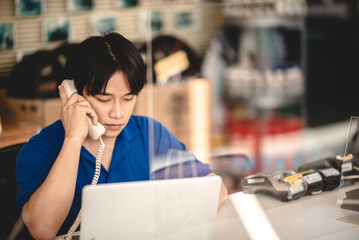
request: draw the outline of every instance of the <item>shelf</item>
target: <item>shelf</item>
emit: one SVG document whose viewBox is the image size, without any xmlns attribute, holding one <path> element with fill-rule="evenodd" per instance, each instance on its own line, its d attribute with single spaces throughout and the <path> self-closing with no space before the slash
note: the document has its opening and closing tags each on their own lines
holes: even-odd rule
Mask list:
<svg viewBox="0 0 359 240">
<path fill-rule="evenodd" d="M 301 104 L 301 97 L 303 96 L 292 97 L 294 98 L 287 97 L 289 98 L 284 98 L 272 96 L 257 96 L 259 97 L 252 96 L 254 97 L 248 99 L 240 98 L 227 98 L 226 101 L 228 103 L 233 103 L 240 102 L 249 107 L 250 106 L 255 108 L 256 109 L 265 111 L 277 109 L 281 107 L 282 107 L 295 104 Z"/>
<path fill-rule="evenodd" d="M 247 18 L 233 17 L 226 17 L 226 24 L 233 25 L 244 28 L 255 28 L 276 27 L 280 27 L 299 28 L 299 29 L 303 27 L 304 25 L 303 17 L 301 16 L 276 16 L 272 15 L 274 16 L 263 16 Z"/>
<path fill-rule="evenodd" d="M 349 7 L 345 4 L 332 4 L 334 5 L 322 6 L 312 6 L 308 7 L 308 16 L 315 16 L 319 17 L 328 16 L 343 18 L 345 18 L 344 19 L 349 17 Z"/>
</svg>

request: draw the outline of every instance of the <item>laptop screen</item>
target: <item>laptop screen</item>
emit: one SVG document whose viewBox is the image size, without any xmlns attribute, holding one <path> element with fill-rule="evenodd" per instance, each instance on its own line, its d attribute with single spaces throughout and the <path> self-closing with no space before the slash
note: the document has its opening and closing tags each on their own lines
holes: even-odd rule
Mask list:
<svg viewBox="0 0 359 240">
<path fill-rule="evenodd" d="M 220 176 L 205 177 L 159 180 L 121 183 L 101 184 L 94 186 L 87 186 L 83 189 L 82 208 L 82 221 L 81 226 L 80 239 L 167 239 L 174 236 L 179 239 L 187 238 L 192 239 L 196 236 L 202 239 L 209 239 L 213 233 L 213 227 L 216 217 L 221 181 Z"/>
</svg>

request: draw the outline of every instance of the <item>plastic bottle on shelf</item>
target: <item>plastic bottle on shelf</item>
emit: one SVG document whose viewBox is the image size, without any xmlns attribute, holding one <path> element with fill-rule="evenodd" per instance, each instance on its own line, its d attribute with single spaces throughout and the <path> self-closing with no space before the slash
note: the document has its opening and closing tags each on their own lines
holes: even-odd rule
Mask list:
<svg viewBox="0 0 359 240">
<path fill-rule="evenodd" d="M 294 169 L 302 163 L 303 147 L 302 131 L 303 127 L 302 121 L 299 117 L 276 115 L 268 117 L 264 122 L 262 142 L 261 143 L 261 162 L 262 170 L 267 171 L 291 169 Z"/>
<path fill-rule="evenodd" d="M 244 119 L 233 123 L 229 128 L 229 144 L 232 148 L 236 149 L 236 152 L 239 152 L 244 154 L 248 156 L 251 162 L 253 162 L 254 156 L 255 133 L 255 132 L 253 120 L 254 119 Z"/>
</svg>

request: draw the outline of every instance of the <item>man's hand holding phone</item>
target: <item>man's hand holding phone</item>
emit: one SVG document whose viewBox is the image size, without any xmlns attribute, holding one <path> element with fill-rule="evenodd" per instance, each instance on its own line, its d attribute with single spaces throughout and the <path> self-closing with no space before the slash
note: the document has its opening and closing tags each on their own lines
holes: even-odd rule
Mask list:
<svg viewBox="0 0 359 240">
<path fill-rule="evenodd" d="M 88 134 L 94 139 L 98 139 L 99 136 L 103 134 L 105 129 L 97 123 L 98 118 L 96 113 L 87 100 L 82 96 L 78 94 L 71 80 L 66 80 L 59 86 L 59 90 L 61 101 L 62 101 L 61 118 L 65 131 L 65 137 L 81 137 L 82 141 L 85 139 Z M 92 124 L 91 128 L 87 125 Z"/>
</svg>

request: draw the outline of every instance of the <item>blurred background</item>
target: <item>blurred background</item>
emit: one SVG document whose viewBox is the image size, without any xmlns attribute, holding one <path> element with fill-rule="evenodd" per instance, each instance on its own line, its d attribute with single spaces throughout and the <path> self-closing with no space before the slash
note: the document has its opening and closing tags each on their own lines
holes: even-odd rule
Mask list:
<svg viewBox="0 0 359 240">
<path fill-rule="evenodd" d="M 59 118 L 60 101 L 58 97 L 57 86 L 63 79 L 63 66 L 71 56 L 73 47 L 88 37 L 110 31 L 117 31 L 136 44 L 147 65 L 147 85 L 138 98 L 135 114 L 148 115 L 160 121 L 192 151 L 201 160 L 210 164 L 215 172 L 222 176 L 231 192 L 240 191 L 239 180 L 245 176 L 256 172 L 298 168 L 302 164 L 329 156 L 343 154 L 350 116 L 358 116 L 357 95 L 359 76 L 358 66 L 359 26 L 359 6 L 357 0 L 229 0 L 216 1 L 194 0 L 0 0 L 0 106 L 1 128 L 0 139 L 2 149 L 18 142 L 26 142 L 29 137 Z M 2 176 L 9 170 L 4 169 Z"/>
</svg>

